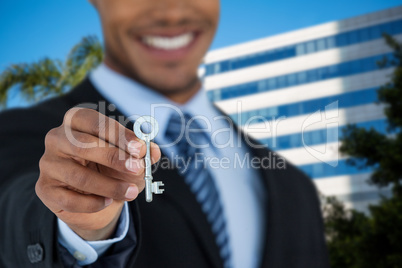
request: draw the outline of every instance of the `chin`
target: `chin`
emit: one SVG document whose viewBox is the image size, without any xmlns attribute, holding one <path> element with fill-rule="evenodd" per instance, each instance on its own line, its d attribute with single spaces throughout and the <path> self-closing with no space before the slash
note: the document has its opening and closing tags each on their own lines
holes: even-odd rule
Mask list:
<svg viewBox="0 0 402 268">
<path fill-rule="evenodd" d="M 170 94 L 181 93 L 195 90 L 195 88 L 200 88 L 201 84 L 199 77 L 196 73 L 188 74 L 183 74 L 183 72 L 173 72 L 168 74 L 164 73 L 164 74 L 153 73 L 146 76 L 142 76 L 136 75 L 136 80 L 141 83 L 150 88 L 163 94 Z"/>
<path fill-rule="evenodd" d="M 160 81 L 153 81 L 149 83 L 149 87 L 161 93 L 166 95 L 173 94 L 181 93 L 185 92 L 194 91 L 198 85 L 198 89 L 201 85 L 201 82 L 197 76 L 194 76 L 190 79 L 188 79 L 184 81 L 169 81 L 168 79 Z"/>
</svg>

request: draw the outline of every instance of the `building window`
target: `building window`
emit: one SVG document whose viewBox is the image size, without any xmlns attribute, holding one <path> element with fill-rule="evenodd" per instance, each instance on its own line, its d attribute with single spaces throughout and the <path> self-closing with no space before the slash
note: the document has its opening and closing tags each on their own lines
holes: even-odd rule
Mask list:
<svg viewBox="0 0 402 268">
<path fill-rule="evenodd" d="M 306 51 L 307 53 L 311 53 L 315 52 L 316 48 L 315 50 L 315 42 L 313 41 L 309 41 L 311 42 L 307 42 L 306 45 Z"/>
<path fill-rule="evenodd" d="M 299 44 L 296 46 L 296 55 L 302 55 L 306 53 L 305 50 L 305 44 L 303 43 Z"/>
<path fill-rule="evenodd" d="M 284 59 L 333 48 L 336 47 L 341 47 L 380 38 L 383 32 L 390 34 L 397 34 L 402 33 L 402 20 L 400 20 L 377 25 L 371 26 L 339 34 L 288 46 L 254 54 L 208 64 L 207 67 L 206 76 L 248 67 L 251 66 Z"/>
<path fill-rule="evenodd" d="M 327 40 L 324 39 L 321 39 L 317 40 L 317 45 L 316 43 L 317 49 L 317 51 L 321 51 L 326 49 L 326 45 L 325 41 Z"/>
</svg>

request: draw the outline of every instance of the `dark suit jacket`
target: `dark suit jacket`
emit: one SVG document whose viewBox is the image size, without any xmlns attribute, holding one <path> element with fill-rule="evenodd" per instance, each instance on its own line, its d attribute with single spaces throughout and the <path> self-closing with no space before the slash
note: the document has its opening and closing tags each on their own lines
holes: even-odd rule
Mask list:
<svg viewBox="0 0 402 268">
<path fill-rule="evenodd" d="M 70 93 L 62 97 L 52 99 L 27 109 L 14 109 L 0 113 L 0 267 L 62 267 L 57 239 L 56 217 L 42 203 L 35 194 L 34 187 L 39 175 L 38 162 L 44 151 L 44 137 L 49 130 L 61 124 L 65 113 L 69 108 L 85 102 L 97 103 L 104 99 L 95 89 L 88 78 Z M 166 191 L 163 195 L 156 196 L 152 203 L 145 203 L 143 194 L 129 205 L 131 212 L 137 246 L 127 254 L 127 267 L 222 267 L 223 265 L 206 218 L 191 191 L 174 169 L 164 170 L 158 169 L 153 176 L 164 182 Z M 267 221 L 266 232 L 262 235 L 265 242 L 261 267 L 279 268 L 304 267 L 309 268 L 328 267 L 328 262 L 321 215 L 316 191 L 310 179 L 296 168 L 287 162 L 286 169 L 260 169 L 267 196 L 266 213 Z M 269 149 L 251 149 L 252 155 L 262 158 L 270 153 Z M 120 115 L 119 110 L 107 115 Z M 126 126 L 132 130 L 132 122 Z M 116 252 L 111 252 L 111 259 Z"/>
</svg>

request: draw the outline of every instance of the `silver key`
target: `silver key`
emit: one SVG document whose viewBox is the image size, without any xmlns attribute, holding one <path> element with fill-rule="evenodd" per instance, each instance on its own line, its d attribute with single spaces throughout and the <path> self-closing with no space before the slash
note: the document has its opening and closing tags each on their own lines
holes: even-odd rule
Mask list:
<svg viewBox="0 0 402 268">
<path fill-rule="evenodd" d="M 136 136 L 142 140 L 144 140 L 146 144 L 145 168 L 145 175 L 144 179 L 146 184 L 145 185 L 145 194 L 147 202 L 152 202 L 153 198 L 153 194 L 162 194 L 164 191 L 164 189 L 160 189 L 160 187 L 165 185 L 161 181 L 153 182 L 152 171 L 151 167 L 150 146 L 150 141 L 155 138 L 159 130 L 158 124 L 154 117 L 148 116 L 142 116 L 136 120 L 133 129 Z M 145 123 L 149 123 L 151 126 L 151 133 L 146 133 L 142 132 L 141 127 Z"/>
</svg>

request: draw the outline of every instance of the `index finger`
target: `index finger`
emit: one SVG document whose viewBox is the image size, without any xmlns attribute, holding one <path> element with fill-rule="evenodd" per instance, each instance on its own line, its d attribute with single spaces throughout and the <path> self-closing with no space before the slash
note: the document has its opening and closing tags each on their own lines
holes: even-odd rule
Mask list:
<svg viewBox="0 0 402 268">
<path fill-rule="evenodd" d="M 137 137 L 133 132 L 115 120 L 104 115 L 94 110 L 85 108 L 71 108 L 65 115 L 63 124 L 74 130 L 90 134 L 123 150 L 135 157 L 140 158 L 145 157 L 146 149 L 145 142 Z M 160 148 L 155 144 L 151 144 L 151 154 L 160 154 Z"/>
</svg>

